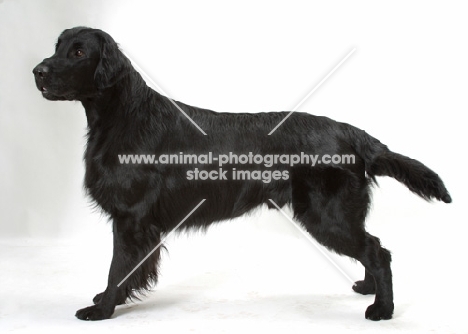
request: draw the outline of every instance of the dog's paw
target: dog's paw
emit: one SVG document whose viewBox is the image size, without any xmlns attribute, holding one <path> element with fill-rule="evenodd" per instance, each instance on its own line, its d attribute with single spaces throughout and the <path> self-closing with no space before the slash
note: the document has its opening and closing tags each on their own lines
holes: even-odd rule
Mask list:
<svg viewBox="0 0 468 334">
<path fill-rule="evenodd" d="M 393 314 L 393 310 L 394 308 L 393 303 L 389 305 L 390 304 L 383 304 L 379 303 L 379 304 L 376 303 L 369 306 L 366 311 L 365 314 L 366 319 L 373 320 L 373 321 L 386 320 L 391 319 Z"/>
<path fill-rule="evenodd" d="M 93 303 L 96 304 L 97 304 L 101 303 L 104 293 L 104 292 L 97 294 L 93 299 Z M 126 300 L 126 297 L 122 297 L 121 299 L 117 301 L 117 305 L 121 305 L 125 304 Z"/>
<path fill-rule="evenodd" d="M 370 294 L 375 294 L 375 283 L 362 280 L 363 281 L 356 281 L 352 288 L 355 292 L 365 295 Z"/>
<path fill-rule="evenodd" d="M 77 311 L 75 316 L 79 319 L 82 320 L 102 320 L 110 318 L 112 314 L 112 312 L 107 312 L 97 305 L 96 305 L 84 308 Z"/>
<path fill-rule="evenodd" d="M 102 299 L 104 292 L 97 294 L 93 299 L 93 303 L 95 304 L 99 304 L 102 300 Z"/>
</svg>

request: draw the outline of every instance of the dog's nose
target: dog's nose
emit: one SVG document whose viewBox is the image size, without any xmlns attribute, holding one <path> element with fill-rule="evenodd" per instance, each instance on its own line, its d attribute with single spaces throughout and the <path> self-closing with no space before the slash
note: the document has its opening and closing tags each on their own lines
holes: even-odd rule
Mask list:
<svg viewBox="0 0 468 334">
<path fill-rule="evenodd" d="M 33 70 L 34 75 L 38 77 L 44 78 L 48 73 L 49 72 L 49 68 L 48 66 L 43 64 L 38 64 Z"/>
</svg>

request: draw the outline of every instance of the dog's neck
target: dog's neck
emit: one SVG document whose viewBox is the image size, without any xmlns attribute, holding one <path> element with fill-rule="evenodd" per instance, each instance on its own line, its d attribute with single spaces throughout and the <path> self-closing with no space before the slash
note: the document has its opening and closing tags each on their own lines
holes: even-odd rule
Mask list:
<svg viewBox="0 0 468 334">
<path fill-rule="evenodd" d="M 168 99 L 152 89 L 148 87 L 139 73 L 134 71 L 120 79 L 115 85 L 101 90 L 95 96 L 81 100 L 81 102 L 85 110 L 88 123 L 88 128 L 92 131 L 101 127 L 110 127 L 114 122 L 112 120 L 125 118 L 128 126 L 130 122 L 136 122 L 140 124 L 145 124 L 149 118 L 154 122 L 161 118 L 170 118 L 172 113 L 179 116 L 179 112 L 174 110 Z M 148 104 L 152 104 L 153 116 L 148 114 Z M 136 91 L 135 87 L 140 87 Z"/>
</svg>

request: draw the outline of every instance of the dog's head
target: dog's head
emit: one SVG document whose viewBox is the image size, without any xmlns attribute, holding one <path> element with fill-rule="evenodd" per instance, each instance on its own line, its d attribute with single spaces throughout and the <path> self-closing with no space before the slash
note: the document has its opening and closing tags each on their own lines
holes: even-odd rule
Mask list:
<svg viewBox="0 0 468 334">
<path fill-rule="evenodd" d="M 49 100 L 82 100 L 94 97 L 101 93 L 104 89 L 111 87 L 132 69 L 129 60 L 124 56 L 111 36 L 101 30 L 81 27 L 64 30 L 58 39 L 54 56 L 45 59 L 33 69 L 37 88 L 42 92 L 43 97 Z"/>
</svg>

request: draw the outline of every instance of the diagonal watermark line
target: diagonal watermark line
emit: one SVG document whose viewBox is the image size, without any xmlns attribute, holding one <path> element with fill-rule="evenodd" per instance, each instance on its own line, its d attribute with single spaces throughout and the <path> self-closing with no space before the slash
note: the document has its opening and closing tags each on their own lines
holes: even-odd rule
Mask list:
<svg viewBox="0 0 468 334">
<path fill-rule="evenodd" d="M 355 283 L 353 279 L 351 279 L 349 275 L 345 273 L 343 269 L 339 267 L 337 263 L 325 252 L 321 246 L 316 243 L 314 239 L 307 233 L 290 217 L 271 199 L 268 200 L 289 220 L 292 224 L 295 227 L 303 234 L 328 261 L 344 275 L 346 279 L 347 279 L 353 284 Z"/>
<path fill-rule="evenodd" d="M 188 120 L 204 135 L 207 135 L 193 119 L 185 113 L 181 107 L 172 99 L 168 96 L 160 86 L 154 82 L 149 75 L 147 75 L 145 71 L 133 61 L 129 55 L 122 50 L 121 50 L 124 55 L 128 58 L 129 58 L 132 64 L 137 70 L 139 72 L 145 76 L 149 82 L 171 102 Z"/>
<path fill-rule="evenodd" d="M 352 55 L 355 52 L 356 48 L 354 48 L 332 69 L 308 94 L 286 115 L 286 116 L 275 128 L 271 130 L 271 132 L 267 134 L 270 135 L 274 133 L 277 129 L 280 126 L 296 111 L 327 79 Z"/>
<path fill-rule="evenodd" d="M 171 235 L 189 218 L 206 200 L 207 199 L 203 199 L 185 218 L 183 218 L 181 222 L 168 233 L 154 249 L 143 258 L 127 276 L 116 286 L 119 287 L 138 269 L 164 242 L 167 238 Z"/>
</svg>

